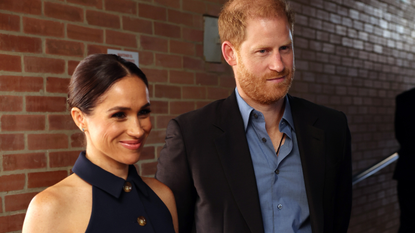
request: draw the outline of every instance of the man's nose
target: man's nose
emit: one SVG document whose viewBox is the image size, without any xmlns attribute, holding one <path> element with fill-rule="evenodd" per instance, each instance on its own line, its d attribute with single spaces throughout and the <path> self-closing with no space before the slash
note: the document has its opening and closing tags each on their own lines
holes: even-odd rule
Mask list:
<svg viewBox="0 0 415 233">
<path fill-rule="evenodd" d="M 282 59 L 281 55 L 279 53 L 277 54 L 273 57 L 270 65 L 270 69 L 273 70 L 277 72 L 282 72 L 285 68 L 285 66 Z"/>
</svg>

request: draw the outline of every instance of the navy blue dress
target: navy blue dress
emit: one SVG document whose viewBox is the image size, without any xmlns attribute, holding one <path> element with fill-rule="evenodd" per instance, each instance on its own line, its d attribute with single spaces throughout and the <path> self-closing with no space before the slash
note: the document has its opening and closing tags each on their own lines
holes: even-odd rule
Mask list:
<svg viewBox="0 0 415 233">
<path fill-rule="evenodd" d="M 166 206 L 150 187 L 146 185 L 136 171 L 133 165 L 129 165 L 129 173 L 127 179 L 125 180 L 106 171 L 89 161 L 85 156 L 85 152 L 81 152 L 72 170 L 82 179 L 92 185 L 92 211 L 89 223 L 86 232 L 109 232 L 126 233 L 130 232 L 155 233 L 174 233 L 173 221 L 170 212 Z"/>
</svg>

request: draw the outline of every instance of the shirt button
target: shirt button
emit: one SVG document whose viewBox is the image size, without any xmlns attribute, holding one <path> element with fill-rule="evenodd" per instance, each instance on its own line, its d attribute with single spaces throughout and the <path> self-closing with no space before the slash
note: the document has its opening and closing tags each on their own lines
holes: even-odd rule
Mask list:
<svg viewBox="0 0 415 233">
<path fill-rule="evenodd" d="M 275 173 L 278 174 L 280 173 L 278 168 L 276 171 L 275 169 Z"/>
<path fill-rule="evenodd" d="M 262 138 L 262 140 L 264 143 L 267 142 L 266 138 Z"/>
<path fill-rule="evenodd" d="M 137 218 L 137 221 L 140 226 L 145 226 L 146 225 L 146 221 L 145 217 L 141 216 Z"/>
<path fill-rule="evenodd" d="M 258 116 L 255 112 L 253 115 L 255 119 L 258 119 Z"/>
<path fill-rule="evenodd" d="M 277 207 L 280 211 L 283 207 L 282 204 L 278 204 Z"/>
<path fill-rule="evenodd" d="M 123 190 L 128 193 L 129 192 L 132 190 L 132 186 L 130 182 L 127 181 L 127 183 L 126 181 L 123 187 Z"/>
</svg>

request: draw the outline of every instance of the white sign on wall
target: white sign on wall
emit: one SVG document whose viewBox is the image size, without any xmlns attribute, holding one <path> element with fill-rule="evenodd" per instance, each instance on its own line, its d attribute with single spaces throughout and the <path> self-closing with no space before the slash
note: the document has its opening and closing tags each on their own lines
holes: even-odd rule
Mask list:
<svg viewBox="0 0 415 233">
<path fill-rule="evenodd" d="M 114 54 L 119 56 L 126 60 L 136 64 L 138 68 L 139 66 L 139 57 L 138 52 L 132 52 L 119 50 L 109 49 L 107 50 L 107 54 Z"/>
</svg>

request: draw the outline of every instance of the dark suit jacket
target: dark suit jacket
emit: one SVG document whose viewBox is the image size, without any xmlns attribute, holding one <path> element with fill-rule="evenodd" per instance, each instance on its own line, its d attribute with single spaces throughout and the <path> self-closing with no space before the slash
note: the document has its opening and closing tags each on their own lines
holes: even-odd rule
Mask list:
<svg viewBox="0 0 415 233">
<path fill-rule="evenodd" d="M 260 233 L 264 231 L 255 176 L 242 119 L 234 92 L 229 98 L 212 103 L 201 109 L 184 114 L 170 121 L 167 130 L 165 147 L 162 149 L 157 169 L 156 178 L 170 187 L 175 196 L 178 210 L 180 232 L 217 233 L 223 232 L 230 233 Z M 313 233 L 326 232 L 339 233 L 346 232 L 349 223 L 351 208 L 351 160 L 350 135 L 345 115 L 340 112 L 316 105 L 302 99 L 289 96 L 302 164 Z"/>
<path fill-rule="evenodd" d="M 402 93 L 397 96 L 396 99 L 395 126 L 395 135 L 400 145 L 400 148 L 398 152 L 399 158 L 395 170 L 394 175 L 394 179 L 400 180 L 415 181 L 415 170 L 413 166 L 415 163 L 415 88 L 408 91 Z"/>
</svg>

